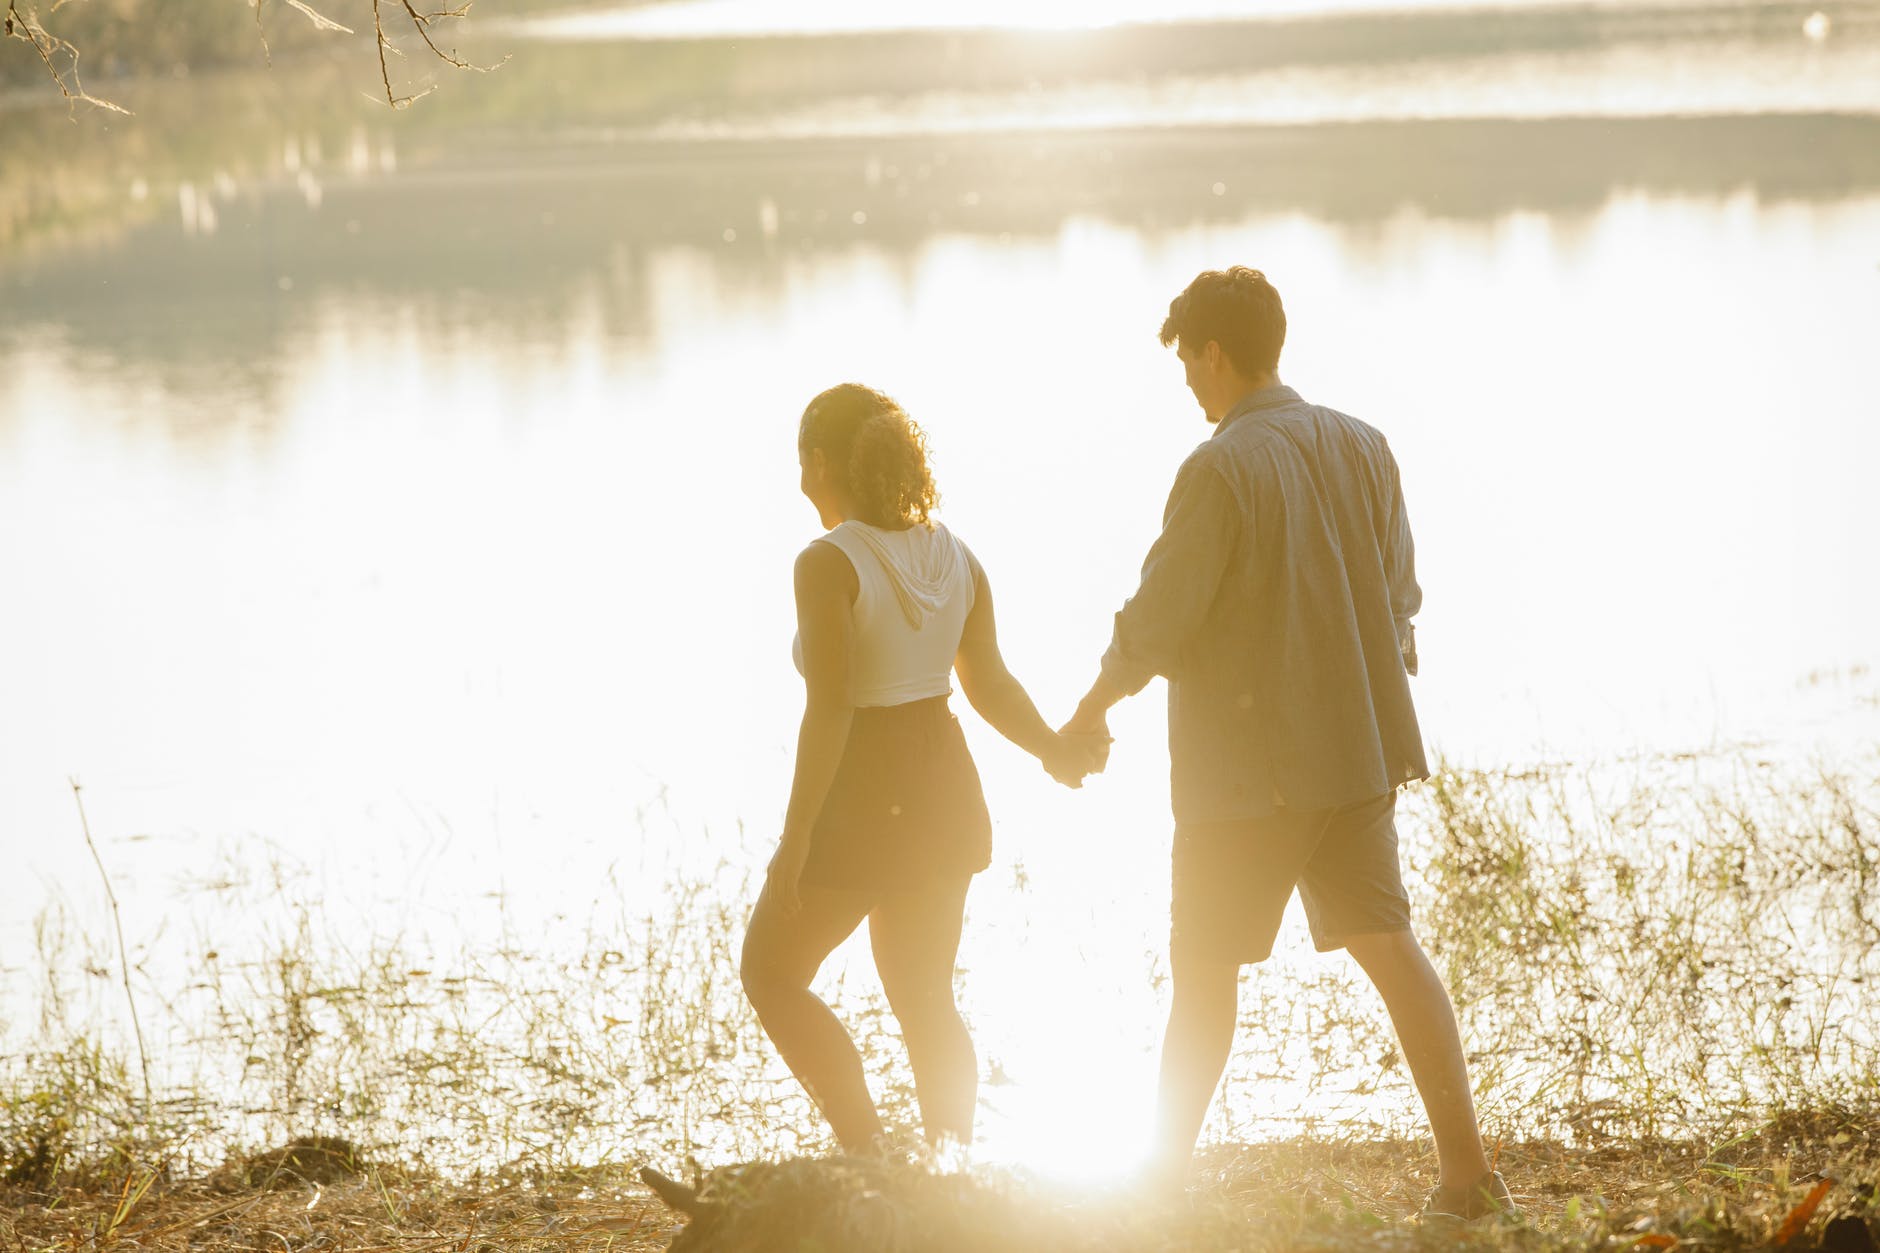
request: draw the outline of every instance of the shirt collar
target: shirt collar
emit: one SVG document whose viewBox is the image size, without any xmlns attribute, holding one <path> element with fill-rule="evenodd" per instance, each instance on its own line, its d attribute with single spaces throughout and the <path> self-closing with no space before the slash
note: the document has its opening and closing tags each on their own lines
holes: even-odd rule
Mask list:
<svg viewBox="0 0 1880 1253">
<path fill-rule="evenodd" d="M 1301 402 L 1301 397 L 1292 387 L 1276 383 L 1247 395 L 1228 412 L 1217 425 L 1214 434 L 1218 436 L 1239 419 L 1250 414 Z"/>
</svg>

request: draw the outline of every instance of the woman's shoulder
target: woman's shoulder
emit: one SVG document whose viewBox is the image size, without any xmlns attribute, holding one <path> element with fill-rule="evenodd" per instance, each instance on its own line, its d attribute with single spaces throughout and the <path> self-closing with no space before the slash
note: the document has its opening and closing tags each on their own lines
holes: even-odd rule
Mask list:
<svg viewBox="0 0 1880 1253">
<path fill-rule="evenodd" d="M 795 571 L 799 583 L 805 580 L 816 582 L 832 581 L 852 585 L 856 578 L 853 560 L 840 541 L 834 538 L 836 531 L 832 531 L 812 540 L 800 551 L 795 560 Z"/>
<path fill-rule="evenodd" d="M 868 543 L 862 532 L 863 524 L 848 519 L 811 540 L 805 548 L 799 559 L 819 551 L 825 560 L 830 559 L 831 554 L 837 554 L 852 562 Z"/>
</svg>

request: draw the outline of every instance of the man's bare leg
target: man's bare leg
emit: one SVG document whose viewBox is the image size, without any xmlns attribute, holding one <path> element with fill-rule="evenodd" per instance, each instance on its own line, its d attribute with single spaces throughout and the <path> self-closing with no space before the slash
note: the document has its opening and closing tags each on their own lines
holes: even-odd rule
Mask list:
<svg viewBox="0 0 1880 1253">
<path fill-rule="evenodd" d="M 1187 958 L 1173 961 L 1173 998 L 1161 1059 L 1156 1143 L 1150 1165 L 1151 1176 L 1157 1183 L 1178 1186 L 1185 1180 L 1205 1116 L 1230 1054 L 1237 1023 L 1239 964 L 1228 960 Z"/>
<path fill-rule="evenodd" d="M 1481 1181 L 1491 1170 L 1484 1153 L 1456 1017 L 1446 989 L 1411 930 L 1350 937 L 1345 946 L 1381 994 L 1428 1115 L 1439 1159 L 1443 1188 L 1466 1189 Z"/>
</svg>

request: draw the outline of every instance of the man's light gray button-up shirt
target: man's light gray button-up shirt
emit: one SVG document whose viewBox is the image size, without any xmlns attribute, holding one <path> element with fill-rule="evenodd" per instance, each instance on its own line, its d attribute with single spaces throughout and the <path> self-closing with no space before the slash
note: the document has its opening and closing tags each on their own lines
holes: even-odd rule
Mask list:
<svg viewBox="0 0 1880 1253">
<path fill-rule="evenodd" d="M 1304 401 L 1291 388 L 1275 385 L 1244 398 L 1180 467 L 1165 511 L 1163 531 L 1146 556 L 1139 588 L 1118 614 L 1102 670 L 1113 683 L 1133 694 L 1158 673 L 1168 678 L 1172 796 L 1178 822 L 1203 822 L 1265 816 L 1280 807 L 1317 809 L 1375 796 L 1429 774 L 1405 668 L 1414 665 L 1410 621 L 1422 602 L 1397 466 L 1382 433 L 1354 418 Z"/>
</svg>

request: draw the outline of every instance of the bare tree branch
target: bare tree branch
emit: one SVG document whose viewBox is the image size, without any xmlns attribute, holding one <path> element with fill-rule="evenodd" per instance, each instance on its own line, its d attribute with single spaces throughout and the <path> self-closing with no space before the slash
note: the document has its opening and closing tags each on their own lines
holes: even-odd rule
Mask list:
<svg viewBox="0 0 1880 1253">
<path fill-rule="evenodd" d="M 417 6 L 423 0 L 370 0 L 373 30 L 385 102 L 394 109 L 403 109 L 436 89 L 435 84 L 413 94 L 400 95 L 391 80 L 389 56 L 404 57 L 387 31 L 384 17 L 388 6 L 396 4 L 433 57 L 457 69 L 490 73 L 510 59 L 507 55 L 493 65 L 479 65 L 440 45 L 433 31 L 438 22 L 467 18 L 471 7 L 469 0 L 456 7 L 426 11 Z M 79 50 L 74 44 L 45 29 L 33 0 L 5 0 L 4 35 L 31 43 L 47 72 L 64 97 L 75 106 L 82 102 L 123 115 L 130 111 L 84 91 L 78 73 Z M 300 13 L 319 31 L 355 35 L 355 29 L 335 20 L 306 0 L 282 0 Z M 266 61 L 272 66 L 272 54 L 261 12 L 265 0 L 248 0 Z M 54 13 L 71 0 L 51 0 L 45 12 Z"/>
<path fill-rule="evenodd" d="M 472 2 L 468 0 L 458 8 L 421 14 L 409 0 L 400 0 L 417 31 L 433 54 L 457 68 L 479 72 L 489 72 L 499 67 L 510 59 L 506 54 L 502 60 L 491 66 L 480 66 L 459 58 L 453 49 L 448 55 L 432 40 L 429 30 L 431 22 L 441 19 L 459 19 L 467 17 Z"/>
<path fill-rule="evenodd" d="M 127 116 L 128 110 L 110 101 L 91 95 L 83 89 L 78 72 L 79 50 L 69 42 L 51 33 L 39 22 L 36 12 L 30 9 L 26 14 L 19 13 L 18 0 L 8 0 L 4 29 L 5 36 L 29 41 L 62 95 L 73 108 L 82 103 Z M 63 72 L 53 59 L 56 55 L 70 62 Z M 57 0 L 53 7 L 54 12 L 65 0 Z"/>
<path fill-rule="evenodd" d="M 356 33 L 353 29 L 329 18 L 301 0 L 285 0 L 289 5 L 307 16 L 317 29 L 348 34 Z"/>
<path fill-rule="evenodd" d="M 382 79 L 388 104 L 395 109 L 406 108 L 417 99 L 429 94 L 435 88 L 429 88 L 416 94 L 402 97 L 397 96 L 391 84 L 386 56 L 388 51 L 402 58 L 403 53 L 393 46 L 384 31 L 382 19 L 382 0 L 372 0 L 373 17 Z"/>
</svg>

